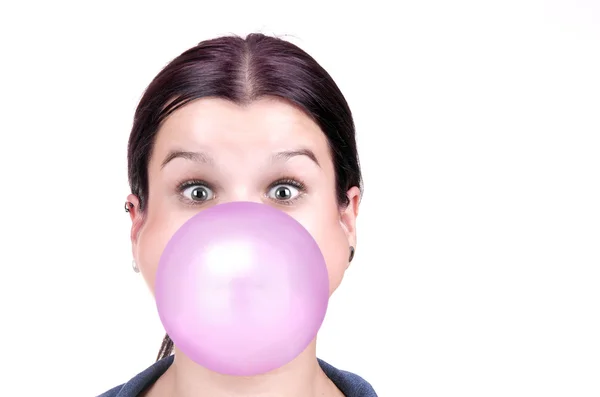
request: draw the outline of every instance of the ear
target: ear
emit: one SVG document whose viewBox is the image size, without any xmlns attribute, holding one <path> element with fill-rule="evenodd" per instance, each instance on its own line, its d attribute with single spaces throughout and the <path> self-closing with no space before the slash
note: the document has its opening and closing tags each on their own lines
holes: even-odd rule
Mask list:
<svg viewBox="0 0 600 397">
<path fill-rule="evenodd" d="M 139 207 L 140 201 L 136 195 L 131 194 L 127 196 L 125 207 L 129 214 L 132 222 L 130 233 L 130 237 L 132 244 L 132 249 L 135 257 L 135 255 L 137 244 L 138 236 L 144 220 L 142 210 L 141 212 Z"/>
<path fill-rule="evenodd" d="M 356 248 L 356 219 L 358 215 L 360 200 L 360 189 L 355 186 L 347 191 L 347 195 L 349 203 L 346 207 L 342 209 L 340 216 L 340 220 L 342 227 L 344 230 L 348 241 L 348 245 Z"/>
</svg>

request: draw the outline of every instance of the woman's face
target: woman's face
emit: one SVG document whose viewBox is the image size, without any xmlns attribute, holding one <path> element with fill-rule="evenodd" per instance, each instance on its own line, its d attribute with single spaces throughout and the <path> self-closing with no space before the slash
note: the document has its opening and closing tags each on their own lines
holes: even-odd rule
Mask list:
<svg viewBox="0 0 600 397">
<path fill-rule="evenodd" d="M 330 294 L 338 287 L 349 262 L 349 246 L 355 246 L 355 220 L 358 212 L 359 190 L 355 186 L 347 192 L 351 203 L 345 208 L 340 208 L 336 198 L 335 173 L 326 137 L 317 125 L 303 112 L 281 100 L 263 99 L 244 108 L 223 99 L 206 98 L 195 101 L 176 111 L 164 122 L 158 133 L 149 164 L 149 197 L 143 214 L 138 211 L 139 200 L 131 194 L 128 198 L 135 206 L 130 212 L 133 223 L 131 234 L 134 258 L 150 289 L 154 291 L 155 275 L 161 254 L 172 235 L 189 219 L 200 211 L 218 204 L 234 201 L 250 201 L 267 204 L 285 212 L 302 224 L 311 234 L 318 244 L 326 260 L 330 281 Z"/>
</svg>

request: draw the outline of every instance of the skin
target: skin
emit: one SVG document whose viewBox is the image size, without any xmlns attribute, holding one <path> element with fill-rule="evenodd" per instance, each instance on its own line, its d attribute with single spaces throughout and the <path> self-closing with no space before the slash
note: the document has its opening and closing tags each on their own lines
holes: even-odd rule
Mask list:
<svg viewBox="0 0 600 397">
<path fill-rule="evenodd" d="M 336 200 L 335 172 L 326 137 L 317 125 L 301 110 L 282 100 L 271 98 L 262 99 L 242 107 L 222 99 L 204 98 L 191 103 L 173 113 L 160 127 L 149 165 L 149 195 L 146 208 L 140 213 L 138 197 L 131 195 L 126 198 L 134 205 L 130 212 L 132 222 L 131 237 L 133 256 L 150 290 L 154 290 L 155 276 L 160 256 L 170 238 L 183 223 L 200 211 L 217 204 L 234 201 L 252 201 L 271 205 L 291 215 L 307 229 L 318 244 L 326 260 L 330 282 L 330 295 L 338 288 L 349 265 L 349 246 L 356 246 L 356 220 L 361 193 L 356 186 L 348 190 L 349 205 L 341 208 Z M 233 378 L 210 372 L 194 363 L 176 348 L 174 363 L 145 395 L 150 397 L 165 396 L 184 397 L 193 396 L 263 396 L 295 397 L 297 396 L 343 396 L 321 370 L 316 359 L 316 339 L 294 361 L 271 373 L 251 378 Z M 169 155 L 177 151 L 201 153 L 201 156 L 176 157 L 164 164 Z M 302 181 L 306 191 L 286 182 L 278 183 L 281 179 Z M 285 152 L 309 153 L 274 157 L 276 153 Z M 193 184 L 195 180 L 207 181 L 209 186 Z M 180 184 L 192 180 L 190 185 L 181 190 Z"/>
</svg>

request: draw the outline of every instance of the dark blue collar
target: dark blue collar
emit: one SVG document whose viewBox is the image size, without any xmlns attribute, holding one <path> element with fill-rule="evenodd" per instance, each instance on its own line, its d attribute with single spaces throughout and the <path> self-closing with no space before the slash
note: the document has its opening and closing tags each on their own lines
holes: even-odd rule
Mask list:
<svg viewBox="0 0 600 397">
<path fill-rule="evenodd" d="M 157 362 L 124 384 L 116 387 L 98 396 L 99 397 L 136 397 L 145 389 L 156 382 L 159 377 L 162 376 L 173 362 L 174 357 L 172 355 Z M 326 374 L 342 393 L 347 397 L 378 397 L 370 384 L 359 376 L 349 372 L 337 369 L 320 359 L 319 364 Z"/>
</svg>

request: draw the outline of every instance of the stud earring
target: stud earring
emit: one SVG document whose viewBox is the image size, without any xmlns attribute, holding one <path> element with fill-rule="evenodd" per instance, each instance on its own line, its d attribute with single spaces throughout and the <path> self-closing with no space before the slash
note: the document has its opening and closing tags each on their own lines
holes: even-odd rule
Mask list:
<svg viewBox="0 0 600 397">
<path fill-rule="evenodd" d="M 135 261 L 136 260 L 132 260 L 132 267 L 135 273 L 139 273 L 140 271 Z"/>
<path fill-rule="evenodd" d="M 133 208 L 133 204 L 130 202 L 126 202 L 125 205 L 125 212 L 129 213 L 131 208 Z"/>
<path fill-rule="evenodd" d="M 349 261 L 350 262 L 353 260 L 355 252 L 355 248 L 352 246 L 350 246 L 350 250 Z"/>
</svg>

